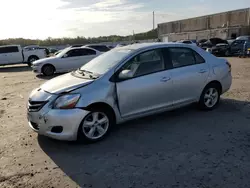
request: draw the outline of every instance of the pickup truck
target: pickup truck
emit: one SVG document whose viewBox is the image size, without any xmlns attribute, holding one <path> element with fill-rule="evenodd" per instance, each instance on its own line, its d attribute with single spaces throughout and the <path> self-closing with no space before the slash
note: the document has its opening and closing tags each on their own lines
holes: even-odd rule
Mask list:
<svg viewBox="0 0 250 188">
<path fill-rule="evenodd" d="M 23 48 L 19 45 L 7 45 L 5 46 L 0 46 L 0 66 L 3 65 L 23 64 L 27 64 L 27 65 L 31 66 L 32 62 L 46 57 L 46 54 L 44 49 L 33 50 L 31 51 L 21 49 Z"/>
</svg>

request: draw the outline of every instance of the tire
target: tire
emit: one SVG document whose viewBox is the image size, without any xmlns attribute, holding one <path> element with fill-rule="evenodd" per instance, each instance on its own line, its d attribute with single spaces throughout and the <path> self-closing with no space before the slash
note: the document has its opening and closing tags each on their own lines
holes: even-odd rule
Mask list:
<svg viewBox="0 0 250 188">
<path fill-rule="evenodd" d="M 33 64 L 31 63 L 39 59 L 37 56 L 31 56 L 28 58 L 28 62 L 27 65 L 30 66 Z"/>
<path fill-rule="evenodd" d="M 54 75 L 55 71 L 55 70 L 54 66 L 50 65 L 45 65 L 42 67 L 42 71 L 43 75 L 47 76 L 51 76 Z"/>
<path fill-rule="evenodd" d="M 78 130 L 78 141 L 86 143 L 94 143 L 99 141 L 105 138 L 110 132 L 112 128 L 115 123 L 114 114 L 107 109 L 103 109 L 99 108 L 98 109 L 94 109 L 87 115 L 86 116 L 81 123 Z"/>
<path fill-rule="evenodd" d="M 220 96 L 221 92 L 220 85 L 215 83 L 210 83 L 212 84 L 207 85 L 204 89 L 200 97 L 199 103 L 199 107 L 201 110 L 205 110 L 207 111 L 215 109 L 218 105 L 220 100 Z"/>
</svg>

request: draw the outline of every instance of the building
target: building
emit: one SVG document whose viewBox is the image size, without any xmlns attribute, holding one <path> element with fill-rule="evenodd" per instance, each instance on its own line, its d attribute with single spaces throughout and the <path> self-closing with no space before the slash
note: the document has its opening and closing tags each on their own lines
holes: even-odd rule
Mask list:
<svg viewBox="0 0 250 188">
<path fill-rule="evenodd" d="M 237 37 L 241 35 L 250 35 L 250 8 L 245 8 L 247 9 L 242 9 L 215 14 L 192 18 L 164 23 L 158 24 L 158 36 L 161 40 L 166 42 L 169 41 L 175 41 L 185 39 L 195 40 L 206 39 L 217 37 L 224 39 L 233 38 Z"/>
</svg>

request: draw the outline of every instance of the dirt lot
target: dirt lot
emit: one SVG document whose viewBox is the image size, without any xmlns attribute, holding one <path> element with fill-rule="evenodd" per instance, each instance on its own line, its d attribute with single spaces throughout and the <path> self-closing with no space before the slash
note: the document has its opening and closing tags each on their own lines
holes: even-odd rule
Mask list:
<svg viewBox="0 0 250 188">
<path fill-rule="evenodd" d="M 224 95 L 219 108 L 211 112 L 200 112 L 193 106 L 126 123 L 116 128 L 108 138 L 102 142 L 90 145 L 86 145 L 69 142 L 61 142 L 42 137 L 31 131 L 27 124 L 26 115 L 26 103 L 29 92 L 47 80 L 43 78 L 38 78 L 25 66 L 0 67 L 0 187 L 66 187 L 123 188 L 134 187 L 139 188 L 143 187 L 162 188 L 172 187 L 209 188 L 233 188 L 250 187 L 250 105 L 250 59 L 231 58 L 233 73 L 233 84 L 230 92 Z"/>
</svg>

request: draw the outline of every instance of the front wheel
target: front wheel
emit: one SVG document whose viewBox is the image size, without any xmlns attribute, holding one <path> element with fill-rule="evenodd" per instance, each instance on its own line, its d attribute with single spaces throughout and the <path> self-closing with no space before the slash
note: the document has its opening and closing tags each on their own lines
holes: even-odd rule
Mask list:
<svg viewBox="0 0 250 188">
<path fill-rule="evenodd" d="M 45 65 L 42 67 L 42 71 L 43 75 L 48 76 L 52 76 L 54 74 L 55 70 L 54 66 L 50 65 Z"/>
<path fill-rule="evenodd" d="M 201 97 L 200 96 L 199 107 L 203 110 L 212 110 L 217 107 L 218 103 L 219 105 L 220 97 L 220 90 L 218 85 L 216 84 L 209 84 L 203 91 Z"/>
<path fill-rule="evenodd" d="M 83 120 L 79 128 L 78 133 L 78 139 L 89 143 L 97 142 L 97 141 L 101 140 L 107 136 L 110 131 L 112 126 L 114 122 L 112 115 L 109 111 L 103 110 L 99 109 L 101 110 L 94 110 L 89 113 Z"/>
</svg>

